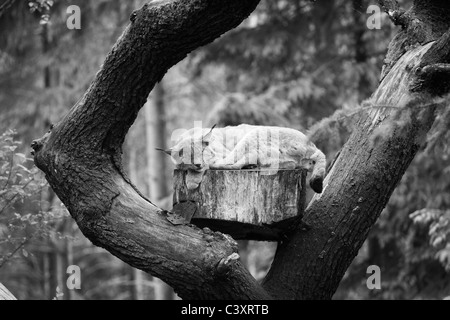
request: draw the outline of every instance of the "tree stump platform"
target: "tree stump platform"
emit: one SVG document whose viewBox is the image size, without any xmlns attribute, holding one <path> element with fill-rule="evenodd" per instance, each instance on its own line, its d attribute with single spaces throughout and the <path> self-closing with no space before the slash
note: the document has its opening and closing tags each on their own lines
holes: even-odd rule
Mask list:
<svg viewBox="0 0 450 320">
<path fill-rule="evenodd" d="M 278 227 L 283 220 L 303 215 L 306 198 L 306 170 L 279 170 L 275 172 L 270 172 L 266 170 L 207 170 L 200 185 L 196 190 L 189 190 L 185 183 L 186 171 L 174 170 L 174 186 L 173 211 L 182 214 L 185 220 L 202 228 L 207 227 L 213 230 L 231 235 L 235 239 L 240 239 L 268 241 L 279 241 L 281 236 Z"/>
</svg>

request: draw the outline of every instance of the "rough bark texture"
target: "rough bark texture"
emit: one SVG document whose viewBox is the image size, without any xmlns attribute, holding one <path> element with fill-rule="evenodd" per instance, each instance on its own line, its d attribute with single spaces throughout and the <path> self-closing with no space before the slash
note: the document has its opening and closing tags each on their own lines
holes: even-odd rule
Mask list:
<svg viewBox="0 0 450 320">
<path fill-rule="evenodd" d="M 305 220 L 312 228 L 306 233 L 296 232 L 278 248 L 274 262 L 263 286 L 277 298 L 292 299 L 330 299 L 337 288 L 345 272 L 365 240 L 369 231 L 379 216 L 396 186 L 420 147 L 427 132 L 433 123 L 435 107 L 431 104 L 424 108 L 415 108 L 433 100 L 437 96 L 432 83 L 425 81 L 422 90 L 414 90 L 417 82 L 422 80 L 425 66 L 438 61 L 445 62 L 450 49 L 447 32 L 438 41 L 412 47 L 390 68 L 369 102 L 375 107 L 372 111 L 362 114 L 356 128 L 327 177 L 323 193 L 315 197 L 305 212 Z M 373 132 L 388 121 L 397 108 L 404 108 L 411 105 L 409 121 L 375 143 Z M 441 81 L 448 83 L 449 73 L 441 74 Z M 390 48 L 396 47 L 395 38 Z M 421 22 L 430 24 L 430 19 Z M 401 34 L 409 32 L 406 28 Z M 416 7 L 412 12 L 418 12 Z"/>
<path fill-rule="evenodd" d="M 398 33 L 390 44 L 382 74 L 382 79 L 389 73 L 391 69 L 401 56 L 413 47 L 417 45 L 423 45 L 436 40 L 440 39 L 443 34 L 450 28 L 450 8 L 447 0 L 436 0 L 432 1 L 424 0 L 415 0 L 412 8 L 405 12 L 400 9 L 396 1 L 392 0 L 380 1 L 391 19 L 397 24 L 402 26 L 402 31 Z"/>
<path fill-rule="evenodd" d="M 252 299 L 269 297 L 236 258 L 237 244 L 230 237 L 188 226 L 174 226 L 168 221 L 166 212 L 156 207 L 136 189 L 125 175 L 121 166 L 121 147 L 126 133 L 156 82 L 160 80 L 167 70 L 194 49 L 210 42 L 225 32 L 235 27 L 253 11 L 259 1 L 253 0 L 182 0 L 159 2 L 145 6 L 131 15 L 131 23 L 110 52 L 96 78 L 82 99 L 61 122 L 57 124 L 41 139 L 33 143 L 36 165 L 45 172 L 47 180 L 64 203 L 84 234 L 95 244 L 105 248 L 129 264 L 160 278 L 172 286 L 183 298 L 209 298 Z"/>
<path fill-rule="evenodd" d="M 262 288 L 238 261 L 237 244 L 226 235 L 188 225 L 175 225 L 168 221 L 169 215 L 141 195 L 124 174 L 120 162 L 121 146 L 126 133 L 146 99 L 150 90 L 169 68 L 192 50 L 209 42 L 240 23 L 257 5 L 257 0 L 173 0 L 145 6 L 131 15 L 132 22 L 115 45 L 85 96 L 60 123 L 33 145 L 36 165 L 45 172 L 47 180 L 68 209 L 84 234 L 95 244 L 105 248 L 129 264 L 159 277 L 175 288 L 182 298 L 237 299 L 259 299 L 272 297 L 290 299 L 330 298 L 400 179 L 419 148 L 421 140 L 433 122 L 433 106 L 411 109 L 409 121 L 374 144 L 371 138 L 373 132 L 391 118 L 392 108 L 377 108 L 362 115 L 355 131 L 344 148 L 326 180 L 324 192 L 316 196 L 305 213 L 305 219 L 312 228 L 305 233 L 299 225 L 279 247 L 271 269 Z M 410 100 L 430 100 L 437 95 L 445 93 L 446 84 L 435 91 L 434 83 L 448 82 L 449 35 L 443 33 L 448 29 L 450 6 L 447 1 L 418 1 L 405 19 L 405 27 L 393 41 L 380 88 L 372 97 L 372 103 L 398 107 L 414 105 Z M 428 26 L 432 32 L 421 38 L 418 26 Z M 404 46 L 408 39 L 414 46 Z"/>
<path fill-rule="evenodd" d="M 17 300 L 13 294 L 1 283 L 0 284 L 0 300 Z"/>
<path fill-rule="evenodd" d="M 163 80 L 154 87 L 154 88 L 143 108 L 145 112 L 146 134 L 147 177 L 148 185 L 148 195 L 157 206 L 162 207 L 161 200 L 169 195 L 169 187 L 164 173 L 166 172 L 166 155 L 155 149 L 158 147 L 164 149 L 166 148 L 166 134 L 165 91 Z M 174 293 L 172 288 L 159 279 L 154 278 L 155 300 L 174 300 Z"/>
<path fill-rule="evenodd" d="M 315 197 L 305 213 L 305 222 L 311 225 L 311 229 L 308 233 L 295 234 L 291 239 L 280 246 L 265 285 L 267 289 L 282 298 L 296 299 L 311 298 L 316 299 L 331 298 L 346 270 L 360 248 L 396 186 L 420 147 L 423 136 L 433 123 L 433 108 L 430 107 L 427 113 L 413 120 L 406 126 L 397 130 L 394 135 L 375 144 L 371 139 L 375 129 L 388 120 L 391 109 L 375 109 L 362 115 L 357 126 L 325 181 L 323 193 Z M 380 85 L 372 100 L 375 105 L 399 106 L 412 98 L 408 93 L 409 76 L 405 74 L 407 65 L 412 64 L 418 66 L 421 56 L 429 49 L 429 45 L 412 51 L 404 56 Z M 299 280 L 295 282 L 287 281 L 294 278 Z"/>
<path fill-rule="evenodd" d="M 236 239 L 273 240 L 280 240 L 281 235 L 278 230 L 269 228 L 274 223 L 303 214 L 306 195 L 306 172 L 299 170 L 280 170 L 276 172 L 253 170 L 207 170 L 198 189 L 190 190 L 186 187 L 185 178 L 186 172 L 177 170 L 174 174 L 174 209 L 186 202 L 193 202 L 197 203 L 197 209 L 192 217 L 184 216 L 196 225 L 209 228 L 229 234 Z"/>
</svg>

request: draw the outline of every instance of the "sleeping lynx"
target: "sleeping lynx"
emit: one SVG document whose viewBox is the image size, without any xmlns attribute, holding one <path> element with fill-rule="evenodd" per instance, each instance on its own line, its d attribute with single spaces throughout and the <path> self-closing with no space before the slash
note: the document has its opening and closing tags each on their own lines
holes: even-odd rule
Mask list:
<svg viewBox="0 0 450 320">
<path fill-rule="evenodd" d="M 302 133 L 294 129 L 279 127 L 244 125 L 207 129 L 193 128 L 181 135 L 174 146 L 165 152 L 171 155 L 177 169 L 188 170 L 186 181 L 189 189 L 196 189 L 201 182 L 204 172 L 208 169 L 237 170 L 249 168 L 257 168 L 273 170 L 303 168 L 311 172 L 310 185 L 315 192 L 321 194 L 326 162 L 325 155 Z"/>
</svg>

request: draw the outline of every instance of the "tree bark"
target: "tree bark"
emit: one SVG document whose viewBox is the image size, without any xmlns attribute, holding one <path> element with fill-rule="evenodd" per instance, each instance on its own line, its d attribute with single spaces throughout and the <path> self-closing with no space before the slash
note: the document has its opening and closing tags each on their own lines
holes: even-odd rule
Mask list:
<svg viewBox="0 0 450 320">
<path fill-rule="evenodd" d="M 352 3 L 353 14 L 354 32 L 353 39 L 354 37 L 354 49 L 355 47 L 354 57 L 355 63 L 360 67 L 367 63 L 368 57 L 365 35 L 366 30 L 366 16 L 361 14 L 360 12 L 364 12 L 367 5 L 366 1 L 360 0 L 353 0 Z M 370 81 L 366 73 L 359 72 L 356 87 L 356 100 L 358 104 L 362 101 L 368 98 L 372 92 L 371 90 Z"/>
<path fill-rule="evenodd" d="M 177 1 L 164 1 L 145 6 L 131 15 L 131 22 L 106 59 L 101 70 L 80 102 L 72 108 L 68 115 L 41 139 L 33 143 L 36 165 L 45 172 L 47 180 L 68 209 L 84 234 L 95 244 L 105 248 L 129 264 L 160 278 L 173 287 L 184 298 L 198 298 L 259 299 L 270 298 L 236 258 L 237 244 L 231 237 L 188 226 L 174 226 L 167 219 L 166 212 L 155 206 L 138 191 L 125 175 L 120 161 L 122 144 L 126 133 L 156 82 L 160 80 L 168 69 L 196 48 L 210 42 L 225 32 L 241 23 L 254 9 L 259 1 L 253 0 L 181 0 Z"/>
<path fill-rule="evenodd" d="M 327 177 L 324 192 L 313 199 L 305 214 L 305 220 L 312 228 L 307 232 L 294 227 L 288 239 L 281 244 L 262 288 L 238 260 L 236 241 L 227 236 L 187 225 L 172 225 L 167 218 L 167 213 L 154 205 L 135 188 L 123 172 L 120 159 L 122 142 L 138 111 L 146 101 L 149 92 L 169 68 L 197 47 L 206 44 L 237 25 L 253 11 L 258 0 L 173 0 L 145 6 L 131 15 L 131 23 L 113 48 L 86 94 L 64 119 L 42 138 L 33 143 L 36 165 L 45 172 L 47 180 L 64 203 L 84 234 L 95 244 L 105 248 L 129 264 L 160 278 L 172 286 L 182 298 L 235 299 L 267 299 L 272 298 L 295 299 L 330 298 L 404 172 L 420 147 L 420 142 L 433 122 L 434 107 L 410 108 L 410 117 L 405 124 L 386 134 L 378 143 L 372 143 L 371 135 L 392 117 L 392 108 L 374 108 L 361 114 L 355 130 Z M 447 1 L 416 1 L 405 29 L 394 40 L 390 50 L 405 53 L 391 56 L 380 86 L 370 101 L 372 105 L 388 105 L 394 107 L 415 106 L 418 98 L 428 101 L 449 89 L 444 84 L 437 87 L 433 83 L 449 83 L 446 65 L 449 55 L 449 35 L 441 24 L 449 20 Z M 432 27 L 432 32 L 417 37 L 416 27 L 421 24 Z M 405 39 L 413 41 L 417 46 L 397 45 Z"/>
<path fill-rule="evenodd" d="M 130 295 L 132 300 L 144 300 L 145 297 L 144 292 L 144 283 L 145 279 L 142 271 L 132 267 L 128 269 L 129 274 L 132 284 L 130 287 Z M 138 181 L 137 160 L 136 158 L 137 154 L 136 146 L 134 148 L 132 143 L 133 139 L 129 139 L 127 147 L 129 156 L 128 163 L 128 171 L 131 181 Z"/>
<path fill-rule="evenodd" d="M 1 283 L 0 284 L 0 300 L 17 300 L 15 296 Z"/>
<path fill-rule="evenodd" d="M 423 71 L 430 62 L 430 56 L 436 57 L 439 62 L 446 63 L 450 48 L 448 31 L 438 41 L 418 46 L 403 54 L 384 78 L 369 102 L 374 108 L 361 114 L 355 130 L 342 150 L 339 157 L 325 180 L 323 194 L 315 196 L 306 211 L 304 221 L 312 226 L 308 233 L 297 232 L 278 248 L 274 262 L 263 286 L 277 298 L 290 299 L 330 299 L 336 290 L 346 270 L 356 255 L 401 178 L 420 147 L 434 120 L 435 103 L 425 106 L 425 102 L 432 102 L 436 94 L 433 90 L 422 90 L 414 92 L 415 84 Z M 373 141 L 375 130 L 390 122 L 397 109 L 406 107 L 410 106 L 408 121 L 385 136 L 380 142 Z M 450 74 L 442 75 L 442 80 L 448 82 Z M 422 22 L 431 25 L 431 21 L 426 20 Z M 412 12 L 418 11 L 417 6 Z M 409 30 L 405 29 L 400 34 Z M 392 43 L 391 48 L 396 46 Z"/>
<path fill-rule="evenodd" d="M 186 220 L 198 226 L 202 226 L 231 235 L 235 239 L 240 240 L 245 239 L 267 241 L 278 241 L 284 236 L 277 223 L 282 223 L 288 219 L 303 215 L 306 199 L 306 178 L 307 172 L 303 170 L 281 170 L 277 171 L 245 170 L 210 170 L 204 173 L 200 186 L 193 190 L 188 189 L 186 182 L 186 171 L 174 170 L 174 206 L 173 211 L 180 212 Z M 193 208 L 188 210 L 186 206 Z"/>
<path fill-rule="evenodd" d="M 146 129 L 146 144 L 147 166 L 148 196 L 152 198 L 156 205 L 161 206 L 161 200 L 168 195 L 169 191 L 165 174 L 166 172 L 166 161 L 167 155 L 155 149 L 157 148 L 166 149 L 166 143 L 165 88 L 162 80 L 155 87 L 149 97 L 149 99 L 144 106 Z M 159 279 L 155 278 L 153 280 L 156 300 L 174 300 L 174 292 L 171 287 Z"/>
</svg>

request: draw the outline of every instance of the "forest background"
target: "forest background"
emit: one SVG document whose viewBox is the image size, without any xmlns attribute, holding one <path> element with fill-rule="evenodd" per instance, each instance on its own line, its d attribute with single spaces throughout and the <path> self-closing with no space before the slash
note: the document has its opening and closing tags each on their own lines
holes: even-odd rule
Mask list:
<svg viewBox="0 0 450 320">
<path fill-rule="evenodd" d="M 361 104 L 376 89 L 388 44 L 397 30 L 383 14 L 380 29 L 369 29 L 366 22 L 372 15 L 366 11 L 373 2 L 362 0 L 325 0 L 313 2 L 304 0 L 262 0 L 256 11 L 239 27 L 207 46 L 196 51 L 170 70 L 152 93 L 127 138 L 124 149 L 124 162 L 131 180 L 157 204 L 166 209 L 171 209 L 172 169 L 170 159 L 154 150 L 171 144 L 171 134 L 175 129 L 192 127 L 199 120 L 203 126 L 248 124 L 287 126 L 306 132 L 331 162 L 343 145 L 352 129 L 352 116 Z M 107 54 L 128 23 L 131 12 L 146 2 L 141 0 L 126 1 L 112 0 L 31 1 L 3 0 L 0 11 L 0 281 L 19 299 L 177 299 L 176 294 L 161 281 L 129 266 L 102 249 L 94 246 L 85 238 L 30 159 L 30 143 L 49 129 L 50 125 L 60 120 L 85 92 Z M 363 247 L 344 277 L 334 299 L 442 299 L 450 295 L 450 148 L 427 149 L 416 156 Z M 240 241 L 240 255 L 256 279 L 262 279 L 270 266 L 276 243 Z M 368 265 L 379 265 L 382 271 L 382 290 L 369 290 L 366 285 Z M 66 285 L 69 265 L 79 266 L 82 271 L 81 290 L 69 290 Z M 81 7 L 81 29 L 67 29 L 68 5 Z M 410 1 L 399 1 L 404 8 L 410 7 Z"/>
</svg>

